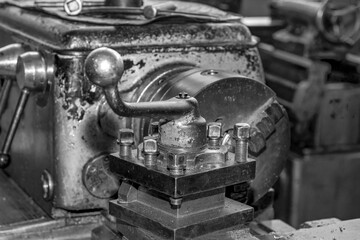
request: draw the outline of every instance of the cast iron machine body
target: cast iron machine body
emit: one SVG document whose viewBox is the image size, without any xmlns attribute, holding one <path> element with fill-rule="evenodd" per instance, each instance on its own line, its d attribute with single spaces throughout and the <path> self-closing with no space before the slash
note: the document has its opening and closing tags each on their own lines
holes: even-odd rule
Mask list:
<svg viewBox="0 0 360 240">
<path fill-rule="evenodd" d="M 285 161 L 289 136 L 286 113 L 276 100 L 275 94 L 264 84 L 262 67 L 256 47 L 256 41 L 237 15 L 230 15 L 210 7 L 188 3 L 174 2 L 163 8 L 124 7 L 114 6 L 108 1 L 84 4 L 82 12 L 69 12 L 50 3 L 39 2 L 35 4 L 21 1 L 2 1 L 0 5 L 0 27 L 12 36 L 18 44 L 2 49 L 2 75 L 6 79 L 3 92 L 13 82 L 8 96 L 6 108 L 1 114 L 3 147 L 1 159 L 6 171 L 49 216 L 55 218 L 92 214 L 109 208 L 109 200 L 116 198 L 121 178 L 119 194 L 136 192 L 138 202 L 152 199 L 154 208 L 162 208 L 164 196 L 176 206 L 182 197 L 182 206 L 192 206 L 190 212 L 218 209 L 225 203 L 240 204 L 232 200 L 225 200 L 224 187 L 240 183 L 250 182 L 249 203 L 254 203 L 266 194 L 279 175 Z M 248 133 L 246 138 L 238 139 L 233 127 L 238 123 L 246 124 Z M 173 217 L 190 214 L 181 210 L 175 210 L 169 205 L 160 210 Z M 115 200 L 110 203 L 110 211 L 116 215 L 118 211 L 130 211 Z M 241 205 L 245 213 L 239 224 L 252 219 L 251 208 Z M 201 198 L 211 198 L 210 205 L 202 206 L 195 201 Z M 243 192 L 234 192 L 232 198 L 244 198 Z M 256 170 L 254 160 L 247 160 L 247 143 L 251 159 L 256 157 Z M 156 2 L 144 1 L 144 6 L 155 6 Z M 16 111 L 15 106 L 20 91 L 22 94 Z M 241 164 L 234 160 L 236 154 L 242 159 Z M 205 234 L 211 230 L 205 230 L 196 234 Z M 229 227 L 220 223 L 219 228 Z M 127 222 L 140 227 L 138 223 Z"/>
</svg>

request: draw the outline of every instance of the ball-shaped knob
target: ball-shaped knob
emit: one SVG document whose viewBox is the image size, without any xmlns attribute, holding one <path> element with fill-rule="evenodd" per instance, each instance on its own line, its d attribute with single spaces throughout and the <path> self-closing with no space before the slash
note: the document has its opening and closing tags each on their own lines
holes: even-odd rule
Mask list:
<svg viewBox="0 0 360 240">
<path fill-rule="evenodd" d="M 9 165 L 10 161 L 10 155 L 2 153 L 0 155 L 0 168 L 5 168 Z"/>
<path fill-rule="evenodd" d="M 115 86 L 120 79 L 124 71 L 124 66 L 123 61 L 119 53 L 112 49 L 104 47 L 102 47 L 92 51 L 87 57 L 85 61 L 85 74 L 91 82 L 103 88 L 111 87 Z"/>
</svg>

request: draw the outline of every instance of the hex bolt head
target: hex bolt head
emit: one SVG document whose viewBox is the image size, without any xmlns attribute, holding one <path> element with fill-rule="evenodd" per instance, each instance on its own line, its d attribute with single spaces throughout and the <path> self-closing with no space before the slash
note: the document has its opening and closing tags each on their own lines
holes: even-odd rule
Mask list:
<svg viewBox="0 0 360 240">
<path fill-rule="evenodd" d="M 213 147 L 218 147 L 220 144 L 220 139 L 222 135 L 222 124 L 219 122 L 209 122 L 207 126 L 207 136 L 209 141 L 208 142 L 210 148 Z"/>
<path fill-rule="evenodd" d="M 183 175 L 185 170 L 186 163 L 186 159 L 184 155 L 180 154 L 169 153 L 168 158 L 168 169 L 171 175 Z"/>
<path fill-rule="evenodd" d="M 246 123 L 236 123 L 233 130 L 234 134 L 233 136 L 235 140 L 235 161 L 241 163 L 247 162 L 248 154 L 248 142 L 250 135 L 250 125 Z"/>
<path fill-rule="evenodd" d="M 119 138 L 120 152 L 120 156 L 125 156 L 123 157 L 131 156 L 131 147 L 134 143 L 134 133 L 132 129 L 120 129 L 119 131 L 118 140 Z"/>
<path fill-rule="evenodd" d="M 72 16 L 77 15 L 82 11 L 82 1 L 80 0 L 66 0 L 64 3 L 64 9 L 67 14 Z"/>
<path fill-rule="evenodd" d="M 222 135 L 222 124 L 219 122 L 210 122 L 207 126 L 207 137 L 211 139 L 217 139 L 221 137 Z"/>
<path fill-rule="evenodd" d="M 233 131 L 234 135 L 233 136 L 236 141 L 236 139 L 243 140 L 247 140 L 250 136 L 250 125 L 246 123 L 238 123 L 234 125 L 234 129 Z"/>
<path fill-rule="evenodd" d="M 158 148 L 158 144 L 156 138 L 152 136 L 148 136 L 144 137 L 143 147 L 144 159 L 145 166 L 150 167 L 155 166 L 157 161 L 157 157 L 159 154 Z"/>
<path fill-rule="evenodd" d="M 134 133 L 132 129 L 120 129 L 119 132 L 119 141 L 120 145 L 132 145 L 134 142 Z"/>
<path fill-rule="evenodd" d="M 146 136 L 145 138 L 144 136 L 143 150 L 144 154 L 157 154 L 158 152 L 158 146 L 157 141 L 154 137 L 150 136 Z"/>
</svg>

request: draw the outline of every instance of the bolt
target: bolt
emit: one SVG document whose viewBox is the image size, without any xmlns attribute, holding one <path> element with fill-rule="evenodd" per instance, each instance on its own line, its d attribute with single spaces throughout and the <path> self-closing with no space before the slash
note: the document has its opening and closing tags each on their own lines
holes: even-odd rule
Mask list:
<svg viewBox="0 0 360 240">
<path fill-rule="evenodd" d="M 150 125 L 150 136 L 152 136 L 157 137 L 159 133 L 159 122 L 152 122 Z"/>
<path fill-rule="evenodd" d="M 157 159 L 158 154 L 159 156 L 158 145 L 156 140 L 157 139 L 152 136 L 146 136 L 148 137 L 144 137 L 143 147 L 143 151 L 145 160 L 144 163 L 146 167 L 151 167 L 155 165 L 156 165 Z"/>
<path fill-rule="evenodd" d="M 177 97 L 177 98 L 182 99 L 188 99 L 189 97 L 188 93 L 184 92 L 180 92 L 178 96 Z"/>
<path fill-rule="evenodd" d="M 67 14 L 72 16 L 77 15 L 82 11 L 82 1 L 80 0 L 66 0 L 64 3 L 64 9 Z"/>
<path fill-rule="evenodd" d="M 182 203 L 182 198 L 174 198 L 170 197 L 170 203 L 173 209 L 174 208 L 180 208 L 180 207 Z"/>
<path fill-rule="evenodd" d="M 131 155 L 132 146 L 134 142 L 134 133 L 132 129 L 120 129 L 119 132 L 119 138 L 120 152 L 120 156 L 123 157 L 130 157 Z"/>
<path fill-rule="evenodd" d="M 41 176 L 42 187 L 43 191 L 43 198 L 46 200 L 51 200 L 53 196 L 54 189 L 54 185 L 51 174 L 46 170 L 44 170 Z"/>
<path fill-rule="evenodd" d="M 242 163 L 247 161 L 248 155 L 248 142 L 250 135 L 250 125 L 246 123 L 238 123 L 234 125 L 234 131 L 233 129 L 234 134 L 233 136 L 235 140 L 235 161 Z"/>
<path fill-rule="evenodd" d="M 218 148 L 220 145 L 220 139 L 222 135 L 222 124 L 219 122 L 210 122 L 207 126 L 207 134 L 208 140 L 209 138 L 208 144 L 210 148 Z"/>
<path fill-rule="evenodd" d="M 167 167 L 170 173 L 171 174 L 176 176 L 179 175 L 183 175 L 185 170 L 185 156 L 183 155 L 171 153 L 168 156 L 168 165 Z"/>
</svg>

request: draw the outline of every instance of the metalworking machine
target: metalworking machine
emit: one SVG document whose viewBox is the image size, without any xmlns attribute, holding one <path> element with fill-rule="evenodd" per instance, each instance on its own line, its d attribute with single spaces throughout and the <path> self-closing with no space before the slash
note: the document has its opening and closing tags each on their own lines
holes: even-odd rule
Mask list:
<svg viewBox="0 0 360 240">
<path fill-rule="evenodd" d="M 0 28 L 12 37 L 15 43 L 0 49 L 0 72 L 2 83 L 0 103 L 2 148 L 0 158 L 0 166 L 28 195 L 14 194 L 1 199 L 3 213 L 1 217 L 0 237 L 11 238 L 24 237 L 29 238 L 80 237 L 92 232 L 92 239 L 100 239 L 124 236 L 129 239 L 208 239 L 216 233 L 242 229 L 253 219 L 253 208 L 269 190 L 282 170 L 289 146 L 289 136 L 287 115 L 271 89 L 264 84 L 264 74 L 256 46 L 257 41 L 240 21 L 241 17 L 199 4 L 174 1 L 112 1 L 108 0 L 26 1 L 9 0 L 0 2 Z M 5 192 L 15 191 L 14 183 L 10 182 Z"/>
<path fill-rule="evenodd" d="M 359 98 L 360 94 L 359 81 L 359 32 L 360 14 L 358 1 L 311 1 L 289 0 L 274 0 L 271 4 L 273 18 L 284 22 L 282 29 L 278 30 L 261 38 L 266 40 L 258 46 L 264 66 L 267 84 L 277 93 L 280 103 L 285 106 L 290 116 L 292 141 L 290 159 L 286 178 L 284 174 L 282 194 L 288 193 L 287 199 L 282 204 L 281 216 L 295 226 L 305 221 L 335 216 L 341 219 L 359 218 L 360 212 L 357 202 L 360 193 L 357 184 L 360 180 L 358 175 L 359 163 Z"/>
</svg>

